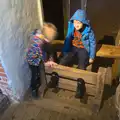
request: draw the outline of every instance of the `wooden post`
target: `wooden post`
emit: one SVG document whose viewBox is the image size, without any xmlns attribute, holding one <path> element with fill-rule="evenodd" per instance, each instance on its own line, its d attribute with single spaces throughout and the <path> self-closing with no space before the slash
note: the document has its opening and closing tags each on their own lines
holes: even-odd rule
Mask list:
<svg viewBox="0 0 120 120">
<path fill-rule="evenodd" d="M 81 9 L 86 10 L 87 4 L 87 0 L 81 0 Z"/>
<path fill-rule="evenodd" d="M 64 38 L 66 36 L 68 27 L 68 22 L 70 18 L 70 0 L 63 0 L 63 7 L 64 21 Z"/>
<path fill-rule="evenodd" d="M 100 109 L 101 105 L 102 99 L 104 88 L 104 84 L 106 76 L 105 77 L 106 73 L 106 68 L 100 67 L 98 73 L 97 80 L 96 93 L 95 98 L 93 102 L 92 108 L 93 112 L 94 112 L 98 113 Z"/>
<path fill-rule="evenodd" d="M 105 83 L 106 84 L 111 86 L 112 84 L 112 67 L 108 67 L 106 70 L 106 74 Z"/>
</svg>

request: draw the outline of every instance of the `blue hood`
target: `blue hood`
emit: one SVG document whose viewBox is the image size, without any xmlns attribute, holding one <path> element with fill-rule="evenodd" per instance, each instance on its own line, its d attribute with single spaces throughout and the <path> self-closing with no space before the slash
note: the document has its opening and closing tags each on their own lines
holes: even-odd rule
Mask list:
<svg viewBox="0 0 120 120">
<path fill-rule="evenodd" d="M 88 23 L 86 12 L 84 10 L 78 9 L 71 18 L 70 21 L 71 22 L 73 22 L 73 20 L 77 20 L 83 23 L 84 24 L 89 25 L 89 21 Z"/>
</svg>

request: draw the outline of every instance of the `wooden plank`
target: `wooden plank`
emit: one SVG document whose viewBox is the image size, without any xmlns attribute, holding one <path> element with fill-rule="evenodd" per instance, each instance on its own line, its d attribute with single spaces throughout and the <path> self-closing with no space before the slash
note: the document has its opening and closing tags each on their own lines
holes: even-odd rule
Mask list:
<svg viewBox="0 0 120 120">
<path fill-rule="evenodd" d="M 59 113 L 58 120 L 66 120 L 66 116 L 68 116 L 62 113 L 60 115 Z"/>
<path fill-rule="evenodd" d="M 77 81 L 72 81 L 68 79 L 60 78 L 59 79 L 59 86 L 58 87 L 63 89 L 68 90 L 75 92 L 76 92 L 77 85 Z M 96 85 L 86 84 L 85 83 L 86 89 L 87 94 L 94 96 L 96 93 Z M 51 78 L 51 75 L 47 75 L 47 78 L 48 84 Z"/>
<path fill-rule="evenodd" d="M 61 78 L 59 78 L 59 86 L 58 87 L 63 89 L 71 91 L 76 92 L 77 82 L 78 81 L 72 81 L 67 79 Z M 86 84 L 85 83 L 86 89 L 87 94 L 94 96 L 95 96 L 96 92 L 96 85 Z M 48 84 L 51 78 L 51 75 L 47 75 L 47 78 Z"/>
<path fill-rule="evenodd" d="M 97 99 L 101 99 L 103 93 L 101 91 L 105 90 L 104 89 L 105 78 L 107 77 L 105 77 L 107 69 L 102 67 L 100 67 L 98 71 L 97 83 L 96 90 L 96 97 Z"/>
<path fill-rule="evenodd" d="M 78 115 L 74 116 L 76 115 L 70 115 L 62 114 L 63 113 L 59 114 L 59 115 L 57 120 L 87 120 L 83 117 L 87 116 L 85 117 L 88 118 L 91 116 L 85 115 L 81 113 L 80 113 L 79 117 Z M 74 112 L 74 111 L 73 110 L 73 112 Z"/>
<path fill-rule="evenodd" d="M 25 114 L 26 105 L 24 103 L 20 103 L 13 115 L 12 117 L 14 117 L 11 119 L 18 120 L 22 120 Z"/>
<path fill-rule="evenodd" d="M 98 113 L 101 105 L 102 99 L 104 88 L 105 76 L 106 72 L 106 68 L 104 68 L 100 67 L 98 73 L 97 83 L 96 90 L 96 95 L 94 100 L 93 109 L 95 111 Z"/>
<path fill-rule="evenodd" d="M 46 67 L 45 69 L 46 73 L 48 73 L 57 72 L 60 77 L 65 77 L 65 78 L 77 80 L 79 78 L 80 78 L 84 79 L 86 83 L 95 84 L 97 83 L 97 73 L 95 73 L 88 71 L 78 69 L 74 68 L 72 68 L 60 65 L 57 65 L 57 66 L 50 68 L 51 67 Z"/>
<path fill-rule="evenodd" d="M 52 111 L 48 110 L 47 110 L 43 108 L 39 113 L 36 118 L 35 120 L 49 120 L 50 118 L 50 112 Z M 29 120 L 30 120 L 30 119 L 29 118 Z M 33 120 L 34 120 L 34 119 L 33 118 Z"/>
<path fill-rule="evenodd" d="M 53 40 L 52 43 L 53 45 L 62 44 L 63 45 L 64 44 L 64 40 Z"/>
<path fill-rule="evenodd" d="M 66 90 L 70 90 L 76 92 L 77 84 L 77 82 L 68 80 L 61 78 L 60 77 L 59 84 L 59 88 L 62 88 Z M 96 86 L 88 84 L 85 84 L 86 88 L 86 90 L 87 94 L 92 95 L 94 96 L 96 93 Z"/>
<path fill-rule="evenodd" d="M 90 96 L 86 96 L 82 102 L 81 103 L 80 99 L 76 99 L 75 96 L 75 92 L 68 91 L 66 90 L 62 90 L 62 88 L 59 92 L 55 93 L 54 94 L 53 89 L 49 89 L 46 94 L 45 98 L 54 100 L 55 101 L 59 101 L 61 103 L 68 104 L 72 106 L 77 107 L 79 109 L 80 107 L 81 112 L 83 110 L 88 111 L 85 113 L 91 114 L 91 107 L 89 110 L 89 108 L 91 104 L 88 103 L 92 103 L 88 101 L 90 101 L 95 97 Z M 71 108 L 72 113 L 71 114 L 72 114 L 77 111 L 74 110 L 76 109 L 72 109 Z M 75 111 L 73 112 L 72 110 L 73 110 Z M 68 112 L 70 113 L 70 111 Z"/>
<path fill-rule="evenodd" d="M 106 71 L 105 78 L 106 76 L 105 80 L 105 84 L 110 85 L 111 87 L 112 83 L 112 67 L 108 67 Z"/>
<path fill-rule="evenodd" d="M 63 45 L 64 44 L 64 40 L 53 40 L 52 43 L 53 45 L 62 44 Z"/>
<path fill-rule="evenodd" d="M 106 45 L 103 44 L 98 51 L 97 50 L 96 56 L 102 57 L 113 58 L 120 58 L 120 46 Z"/>
<path fill-rule="evenodd" d="M 120 58 L 120 46 L 109 45 L 101 44 L 103 45 L 98 44 L 97 47 L 97 51 L 96 56 L 100 57 L 113 58 Z M 62 49 L 64 42 L 63 40 L 55 40 L 51 43 L 54 45 L 56 45 L 57 50 L 58 48 L 61 49 Z"/>
<path fill-rule="evenodd" d="M 75 112 L 74 113 L 70 113 L 71 114 L 77 115 L 81 112 L 83 111 L 81 109 L 84 109 L 84 110 L 89 108 L 82 108 L 80 109 L 78 106 L 74 106 L 66 103 L 60 102 L 56 100 L 52 99 L 45 99 L 44 97 L 44 100 L 36 101 L 38 100 L 34 101 L 33 102 L 39 107 L 41 107 L 45 109 L 54 111 L 66 114 L 69 114 L 69 112 L 70 111 L 65 111 L 63 110 L 67 108 L 74 109 Z M 92 115 L 91 114 L 91 111 L 89 110 L 88 109 L 88 114 Z M 42 112 L 38 113 L 41 114 L 41 113 Z M 54 102 L 54 106 L 53 104 Z"/>
<path fill-rule="evenodd" d="M 58 120 L 73 120 L 75 119 L 70 116 L 72 115 L 68 115 L 62 114 L 60 115 Z"/>
<path fill-rule="evenodd" d="M 58 120 L 58 117 L 60 113 L 55 111 L 51 111 L 50 113 L 50 117 L 49 120 Z"/>
<path fill-rule="evenodd" d="M 13 115 L 16 110 L 17 110 L 18 106 L 18 104 L 14 104 L 10 106 L 5 112 L 0 120 L 13 120 L 14 119 L 14 115 Z"/>
<path fill-rule="evenodd" d="M 34 120 L 42 109 L 42 108 L 35 106 L 37 105 L 32 104 L 32 102 L 28 102 L 30 103 L 26 103 L 26 107 L 24 116 L 22 120 Z"/>
<path fill-rule="evenodd" d="M 57 66 L 49 67 L 45 67 L 45 71 L 46 69 L 48 73 L 49 72 L 52 70 L 60 70 L 72 72 L 81 74 L 80 73 L 87 75 L 85 74 L 89 75 L 93 74 L 91 75 L 96 76 L 98 74 L 93 72 L 92 72 L 79 69 L 65 66 L 61 65 L 55 65 Z"/>
<path fill-rule="evenodd" d="M 69 86 L 70 85 L 71 85 L 76 88 L 77 86 L 77 81 L 75 79 L 75 81 L 65 78 L 63 78 L 59 77 L 59 83 L 64 84 Z M 95 90 L 93 89 L 96 89 L 96 85 L 92 84 L 94 85 L 90 84 L 87 84 L 86 82 L 85 86 L 89 88 L 88 89 L 87 91 L 94 93 L 95 93 Z M 51 79 L 51 75 L 46 75 L 47 81 L 49 83 Z M 91 89 L 93 90 L 90 90 Z"/>
<path fill-rule="evenodd" d="M 57 101 L 61 102 L 59 103 L 65 103 L 63 104 L 67 103 L 67 104 L 75 106 L 80 108 L 80 107 L 84 104 L 80 103 L 80 100 L 75 98 L 75 93 L 70 91 L 62 90 L 63 89 L 59 90 L 60 91 L 56 93 L 52 91 L 54 90 L 53 89 L 49 89 L 46 94 L 45 97 L 45 98 L 50 99 Z"/>
<path fill-rule="evenodd" d="M 41 99 L 40 101 L 35 100 L 33 101 L 34 103 L 35 104 L 39 107 L 44 108 L 44 109 L 49 111 L 49 110 L 58 112 L 62 112 L 63 108 L 64 110 L 64 105 L 59 103 L 59 102 L 56 101 L 52 99 L 48 99 L 44 98 L 45 99 Z M 40 112 L 38 116 L 40 116 L 38 118 L 40 118 L 41 113 L 42 114 L 44 110 Z M 54 102 L 54 106 L 53 104 Z M 46 110 L 46 112 L 47 112 L 47 111 Z"/>
</svg>

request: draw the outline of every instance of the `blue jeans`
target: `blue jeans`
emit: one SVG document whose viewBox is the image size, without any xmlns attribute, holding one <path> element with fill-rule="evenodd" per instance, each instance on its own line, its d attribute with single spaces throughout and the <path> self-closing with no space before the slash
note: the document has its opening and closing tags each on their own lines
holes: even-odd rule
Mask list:
<svg viewBox="0 0 120 120">
<path fill-rule="evenodd" d="M 77 57 L 78 67 L 79 69 L 86 70 L 87 65 L 88 67 L 89 61 L 89 57 L 88 53 L 86 49 L 82 48 L 73 47 L 72 50 L 72 52 L 70 52 L 64 56 L 63 57 L 60 61 L 60 64 L 63 65 L 67 66 L 73 61 L 74 62 Z"/>
</svg>

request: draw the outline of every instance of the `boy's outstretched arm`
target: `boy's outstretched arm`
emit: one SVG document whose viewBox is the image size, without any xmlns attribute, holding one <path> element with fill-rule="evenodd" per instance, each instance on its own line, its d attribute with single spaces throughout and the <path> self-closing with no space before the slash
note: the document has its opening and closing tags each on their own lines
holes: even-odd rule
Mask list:
<svg viewBox="0 0 120 120">
<path fill-rule="evenodd" d="M 90 33 L 89 33 L 90 47 L 90 57 L 89 61 L 91 64 L 94 60 L 96 52 L 96 39 L 93 31 L 92 29 Z"/>
</svg>

